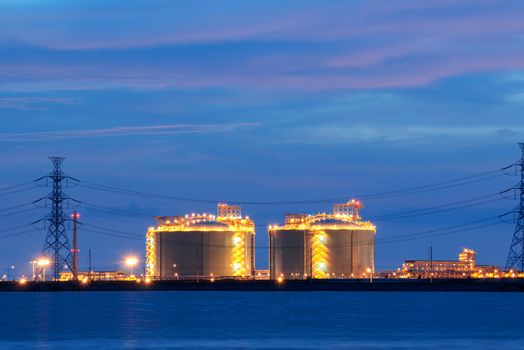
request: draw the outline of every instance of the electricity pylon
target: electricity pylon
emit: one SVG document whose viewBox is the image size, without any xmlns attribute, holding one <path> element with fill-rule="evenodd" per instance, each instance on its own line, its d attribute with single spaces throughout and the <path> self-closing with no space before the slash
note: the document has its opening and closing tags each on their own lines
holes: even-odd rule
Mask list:
<svg viewBox="0 0 524 350">
<path fill-rule="evenodd" d="M 79 202 L 69 197 L 62 191 L 62 187 L 69 187 L 71 183 L 77 183 L 77 180 L 65 174 L 61 169 L 61 165 L 65 159 L 64 157 L 49 157 L 53 165 L 53 170 L 47 175 L 34 181 L 46 180 L 46 186 L 51 187 L 52 191 L 46 196 L 34 202 L 35 203 L 42 201 L 49 201 L 51 210 L 49 214 L 37 222 L 44 221 L 47 228 L 47 234 L 42 252 L 45 257 L 49 258 L 53 272 L 53 278 L 57 281 L 59 278 L 63 267 L 72 271 L 72 254 L 67 232 L 66 227 L 66 222 L 71 220 L 64 212 L 64 206 L 69 207 L 71 201 L 78 203 Z"/>
<path fill-rule="evenodd" d="M 517 188 L 520 193 L 520 200 L 516 210 L 518 217 L 516 223 L 515 231 L 513 237 L 508 255 L 507 261 L 505 266 L 506 270 L 512 269 L 516 269 L 520 271 L 524 271 L 524 143 L 518 143 L 522 151 L 522 157 L 520 161 L 517 165 L 520 166 L 520 182 Z"/>
</svg>

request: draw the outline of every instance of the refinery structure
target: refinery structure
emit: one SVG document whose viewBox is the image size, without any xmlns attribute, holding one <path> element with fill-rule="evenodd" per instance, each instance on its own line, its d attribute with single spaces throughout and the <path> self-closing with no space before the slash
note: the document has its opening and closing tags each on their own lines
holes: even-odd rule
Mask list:
<svg viewBox="0 0 524 350">
<path fill-rule="evenodd" d="M 255 259 L 254 248 L 255 223 L 248 217 L 242 217 L 241 207 L 219 202 L 216 215 L 191 213 L 183 216 L 164 216 L 156 218 L 157 225 L 148 229 L 146 236 L 146 273 L 149 278 L 164 279 L 234 278 L 251 278 L 261 274 L 255 274 Z M 332 213 L 306 214 L 288 214 L 282 226 L 269 226 L 269 278 L 299 279 L 360 278 L 368 276 L 374 272 L 374 244 L 376 229 L 372 222 L 362 221 L 359 214 L 362 204 L 358 201 L 352 200 L 343 204 L 335 204 Z"/>
<path fill-rule="evenodd" d="M 148 228 L 146 239 L 146 275 L 162 279 L 176 278 L 235 277 L 239 278 L 253 276 L 255 268 L 254 243 L 255 227 L 254 222 L 248 217 L 242 217 L 240 207 L 219 203 L 217 207 L 217 214 L 187 214 L 183 216 L 156 217 L 157 226 Z"/>
<path fill-rule="evenodd" d="M 299 214 L 289 214 L 285 216 L 285 223 L 281 226 L 277 225 L 269 227 L 269 261 L 271 278 L 302 279 L 310 277 L 315 279 L 336 278 L 360 278 L 368 276 L 374 272 L 374 256 L 376 227 L 370 222 L 361 220 L 359 210 L 362 206 L 359 201 L 353 200 L 343 204 L 335 204 L 332 213 L 321 213 L 313 215 Z"/>
<path fill-rule="evenodd" d="M 515 214 L 516 227 L 505 267 L 477 264 L 476 251 L 464 248 L 457 260 L 445 260 L 433 259 L 433 250 L 431 246 L 429 259 L 407 261 L 398 269 L 390 271 L 375 271 L 375 249 L 377 229 L 374 222 L 361 218 L 362 202 L 354 199 L 335 205 L 330 213 L 287 213 L 282 224 L 268 225 L 257 225 L 249 216 L 243 216 L 240 206 L 219 202 L 216 213 L 184 213 L 180 215 L 154 217 L 157 225 L 148 228 L 145 234 L 145 261 L 136 255 L 126 257 L 124 261 L 129 271 L 94 271 L 91 264 L 91 250 L 89 249 L 89 269 L 80 271 L 78 265 L 78 248 L 77 226 L 88 232 L 115 235 L 119 237 L 143 240 L 143 233 L 137 234 L 93 225 L 80 223 L 78 211 L 74 210 L 72 216 L 66 215 L 64 205 L 81 204 L 61 191 L 63 187 L 81 182 L 66 175 L 61 169 L 62 157 L 51 157 L 54 171 L 36 180 L 52 187 L 52 193 L 32 203 L 45 200 L 51 202 L 51 213 L 35 223 L 43 222 L 47 233 L 42 256 L 31 260 L 32 282 L 61 281 L 77 281 L 87 285 L 90 281 L 133 281 L 150 283 L 154 281 L 169 280 L 201 281 L 230 280 L 249 283 L 259 280 L 273 280 L 277 285 L 292 280 L 320 280 L 319 283 L 340 283 L 344 280 L 369 280 L 372 284 L 374 279 L 424 279 L 431 280 L 524 278 L 524 144 L 520 144 L 523 152 L 521 161 L 499 170 L 504 171 L 513 167 L 519 170 L 520 182 L 514 189 L 520 193 L 520 202 L 514 210 L 495 217 L 498 223 L 509 214 Z M 266 250 L 261 254 L 268 254 L 269 270 L 255 269 L 255 230 L 257 226 L 267 226 L 268 246 L 257 248 Z M 453 226 L 453 233 L 494 225 L 491 217 L 479 221 Z M 92 183 L 88 188 L 116 191 L 120 193 L 135 195 L 142 193 Z M 113 214 L 138 215 L 149 220 L 153 217 L 100 206 L 98 210 Z M 73 245 L 69 244 L 67 229 L 73 227 Z M 28 279 L 23 274 L 19 281 L 23 285 Z M 449 227 L 434 231 L 448 232 Z M 428 230 L 411 235 L 426 234 Z M 98 206 L 86 203 L 89 208 Z M 5 274 L 1 281 L 8 281 Z"/>
</svg>

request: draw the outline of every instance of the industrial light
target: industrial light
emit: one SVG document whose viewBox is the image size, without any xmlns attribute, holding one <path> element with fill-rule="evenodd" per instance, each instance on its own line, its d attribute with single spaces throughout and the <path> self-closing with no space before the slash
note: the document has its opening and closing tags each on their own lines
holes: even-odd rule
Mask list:
<svg viewBox="0 0 524 350">
<path fill-rule="evenodd" d="M 133 276 L 133 267 L 137 265 L 139 261 L 137 257 L 132 256 L 125 258 L 125 263 L 130 269 L 130 275 Z"/>
<path fill-rule="evenodd" d="M 38 266 L 45 267 L 46 267 L 50 265 L 50 260 L 46 258 L 42 258 L 38 260 L 37 261 Z"/>
<path fill-rule="evenodd" d="M 135 266 L 138 262 L 138 258 L 134 257 L 127 257 L 125 261 L 126 265 L 127 265 L 131 267 Z"/>
</svg>

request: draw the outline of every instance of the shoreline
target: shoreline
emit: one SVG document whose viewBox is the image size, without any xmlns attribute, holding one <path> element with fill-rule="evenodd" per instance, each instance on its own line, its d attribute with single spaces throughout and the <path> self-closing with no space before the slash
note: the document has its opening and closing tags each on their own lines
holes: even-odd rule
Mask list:
<svg viewBox="0 0 524 350">
<path fill-rule="evenodd" d="M 329 280 L 287 280 L 280 283 L 272 280 L 218 280 L 214 281 L 206 280 L 154 280 L 147 283 L 143 281 L 90 281 L 86 283 L 74 281 L 52 281 L 40 282 L 28 281 L 22 284 L 18 281 L 6 281 L 0 282 L 0 292 L 44 292 L 133 291 L 227 291 L 250 292 L 304 292 L 327 291 L 350 292 L 372 291 L 377 292 L 511 292 L 524 292 L 524 279 L 418 279 L 414 280 L 400 279 L 376 279 L 371 282 L 367 279 Z"/>
</svg>

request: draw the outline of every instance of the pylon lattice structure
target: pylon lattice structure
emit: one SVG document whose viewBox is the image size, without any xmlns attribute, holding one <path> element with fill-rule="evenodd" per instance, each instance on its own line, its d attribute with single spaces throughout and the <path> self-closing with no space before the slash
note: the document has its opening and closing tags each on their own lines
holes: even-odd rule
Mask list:
<svg viewBox="0 0 524 350">
<path fill-rule="evenodd" d="M 62 187 L 68 187 L 70 181 L 79 182 L 65 174 L 61 169 L 61 165 L 65 159 L 64 157 L 49 157 L 53 165 L 53 171 L 36 181 L 46 179 L 46 185 L 53 188 L 50 194 L 34 202 L 46 200 L 50 201 L 51 205 L 51 212 L 45 217 L 38 221 L 45 221 L 47 224 L 47 233 L 42 253 L 51 261 L 53 272 L 53 279 L 58 280 L 63 267 L 72 271 L 72 253 L 66 228 L 66 224 L 70 219 L 64 212 L 64 205 L 69 206 L 69 201 L 79 202 L 67 196 L 62 190 Z"/>
<path fill-rule="evenodd" d="M 520 166 L 520 182 L 517 188 L 520 193 L 519 199 L 520 199 L 519 203 L 516 209 L 516 213 L 518 214 L 515 230 L 510 248 L 506 264 L 506 270 L 512 269 L 516 269 L 520 271 L 524 271 L 524 143 L 518 143 L 522 151 L 522 157 L 518 166 Z"/>
</svg>

